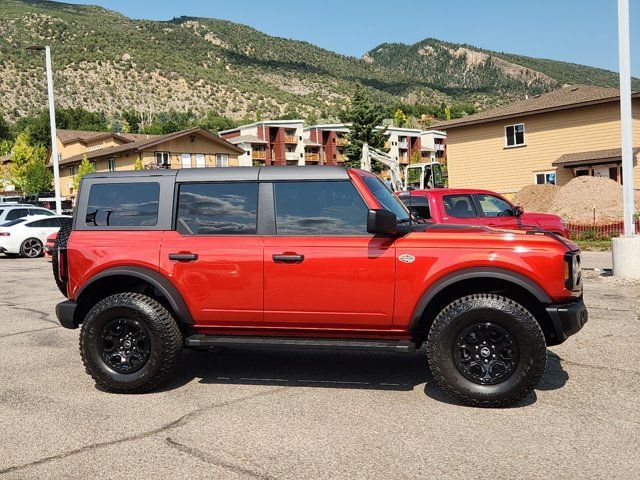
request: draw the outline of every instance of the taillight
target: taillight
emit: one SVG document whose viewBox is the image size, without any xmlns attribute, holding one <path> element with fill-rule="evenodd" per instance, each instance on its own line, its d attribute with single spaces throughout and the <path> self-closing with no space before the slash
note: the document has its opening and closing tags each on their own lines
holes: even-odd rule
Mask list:
<svg viewBox="0 0 640 480">
<path fill-rule="evenodd" d="M 67 271 L 67 259 L 66 248 L 61 248 L 59 247 L 57 252 L 58 258 L 58 277 L 60 281 L 66 283 L 68 278 Z"/>
</svg>

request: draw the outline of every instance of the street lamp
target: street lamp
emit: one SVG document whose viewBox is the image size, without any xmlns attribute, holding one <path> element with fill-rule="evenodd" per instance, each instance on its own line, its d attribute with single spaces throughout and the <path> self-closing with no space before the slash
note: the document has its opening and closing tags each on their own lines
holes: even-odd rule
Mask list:
<svg viewBox="0 0 640 480">
<path fill-rule="evenodd" d="M 50 46 L 32 45 L 27 47 L 27 50 L 34 51 L 45 51 L 46 72 L 47 80 L 50 124 L 51 136 L 51 146 L 54 180 L 54 184 L 56 212 L 59 216 L 62 212 L 59 179 L 59 162 L 57 148 L 57 142 L 54 101 L 53 82 L 51 62 L 51 55 Z"/>
<path fill-rule="evenodd" d="M 612 239 L 612 249 L 613 271 L 614 275 L 626 278 L 640 279 L 640 236 L 636 235 L 634 211 L 633 164 L 632 129 L 631 75 L 630 70 L 629 9 L 629 0 L 618 0 L 618 27 L 620 78 L 621 144 L 624 216 L 624 235 Z"/>
</svg>

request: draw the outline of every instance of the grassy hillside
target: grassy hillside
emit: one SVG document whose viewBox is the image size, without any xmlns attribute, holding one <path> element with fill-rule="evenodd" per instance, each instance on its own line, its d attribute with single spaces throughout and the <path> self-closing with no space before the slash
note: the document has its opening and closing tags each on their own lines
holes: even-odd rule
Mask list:
<svg viewBox="0 0 640 480">
<path fill-rule="evenodd" d="M 141 112 L 152 113 L 172 109 L 200 113 L 213 110 L 233 118 L 276 117 L 286 114 L 319 117 L 334 116 L 344 105 L 357 82 L 365 85 L 374 99 L 382 104 L 451 102 L 455 100 L 471 100 L 481 107 L 556 88 L 564 82 L 607 84 L 612 73 L 581 66 L 503 54 L 487 53 L 469 46 L 462 47 L 430 39 L 415 45 L 383 44 L 361 59 L 340 55 L 304 42 L 270 36 L 249 27 L 222 20 L 184 17 L 166 21 L 133 20 L 104 8 L 42 1 L 0 0 L 0 108 L 10 120 L 46 107 L 42 54 L 27 51 L 26 46 L 34 44 L 52 44 L 57 102 L 61 107 L 80 107 L 109 114 L 132 108 Z M 466 49 L 464 54 L 456 53 L 459 48 Z M 486 55 L 490 60 L 476 61 Z"/>
</svg>

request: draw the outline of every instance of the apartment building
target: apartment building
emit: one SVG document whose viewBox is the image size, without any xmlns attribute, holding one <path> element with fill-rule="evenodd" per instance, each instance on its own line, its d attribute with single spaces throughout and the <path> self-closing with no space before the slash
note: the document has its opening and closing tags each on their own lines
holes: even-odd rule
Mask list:
<svg viewBox="0 0 640 480">
<path fill-rule="evenodd" d="M 621 183 L 620 99 L 618 89 L 581 85 L 570 85 L 548 93 L 527 98 L 505 106 L 434 125 L 439 130 L 447 131 L 447 161 L 450 186 L 464 188 L 486 188 L 508 195 L 516 192 L 526 185 L 547 183 L 563 185 L 576 176 L 586 175 L 606 177 Z M 632 95 L 634 145 L 636 154 L 640 149 L 640 91 Z M 640 169 L 634 157 L 634 182 L 637 188 L 640 184 Z"/>
<path fill-rule="evenodd" d="M 221 137 L 242 150 L 242 154 L 238 158 L 239 165 L 243 166 L 272 165 L 305 165 L 305 148 L 303 134 L 304 125 L 303 120 L 275 120 L 256 122 L 220 132 Z"/>
<path fill-rule="evenodd" d="M 345 149 L 348 144 L 349 127 L 344 124 L 318 124 L 304 128 L 305 158 L 305 164 L 338 165 L 343 165 L 346 160 L 346 156 Z"/>
<path fill-rule="evenodd" d="M 409 164 L 414 156 L 422 157 L 421 142 L 421 135 L 422 131 L 419 129 L 393 127 L 387 127 L 384 134 L 388 137 L 385 143 L 385 147 L 388 151 L 389 155 L 399 160 L 401 165 L 405 165 Z"/>
<path fill-rule="evenodd" d="M 421 132 L 420 137 L 421 152 L 422 162 L 430 162 L 437 161 L 442 164 L 446 164 L 446 134 L 444 131 L 434 130 L 426 130 Z"/>
<path fill-rule="evenodd" d="M 245 152 L 234 145 L 202 128 L 194 128 L 164 135 L 123 134 L 110 132 L 96 132 L 72 130 L 57 130 L 57 145 L 60 169 L 60 188 L 62 196 L 73 199 L 77 193 L 74 187 L 74 178 L 77 173 L 79 164 L 85 156 L 94 166 L 95 172 L 110 171 L 133 170 L 138 159 L 142 162 L 143 168 L 186 168 L 238 166 L 238 156 Z M 48 164 L 52 163 L 51 153 Z"/>
</svg>

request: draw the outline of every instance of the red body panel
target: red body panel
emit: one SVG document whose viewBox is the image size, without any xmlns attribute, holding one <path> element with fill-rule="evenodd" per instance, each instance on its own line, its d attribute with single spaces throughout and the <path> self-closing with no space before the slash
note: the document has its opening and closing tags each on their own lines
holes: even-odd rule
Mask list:
<svg viewBox="0 0 640 480">
<path fill-rule="evenodd" d="M 465 194 L 471 195 L 476 194 L 486 194 L 495 196 L 515 207 L 511 202 L 501 195 L 491 191 L 476 189 L 431 189 L 429 190 L 414 190 L 410 192 L 410 196 L 420 196 L 428 199 L 432 221 L 436 223 L 467 224 L 485 225 L 493 228 L 510 229 L 525 229 L 538 228 L 560 234 L 568 238 L 569 232 L 559 216 L 551 214 L 525 212 L 519 217 L 493 217 L 459 218 L 446 215 L 442 196 L 448 195 Z"/>
</svg>

